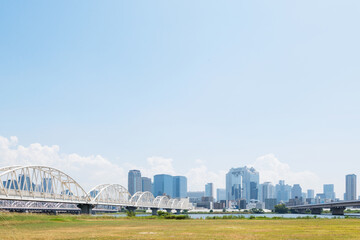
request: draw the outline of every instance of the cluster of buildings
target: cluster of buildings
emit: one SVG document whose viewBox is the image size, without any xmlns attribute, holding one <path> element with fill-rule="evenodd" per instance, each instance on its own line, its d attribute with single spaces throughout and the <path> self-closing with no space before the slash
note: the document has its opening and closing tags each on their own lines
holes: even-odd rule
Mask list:
<svg viewBox="0 0 360 240">
<path fill-rule="evenodd" d="M 270 182 L 259 183 L 259 173 L 253 168 L 246 167 L 231 168 L 226 175 L 226 188 L 217 188 L 215 193 L 213 183 L 207 183 L 204 188 L 205 191 L 187 192 L 187 178 L 184 176 L 173 176 L 165 174 L 154 175 L 153 179 L 146 177 L 142 177 L 140 170 L 130 170 L 128 174 L 128 189 L 131 195 L 139 191 L 147 191 L 152 192 L 155 197 L 158 196 L 166 195 L 172 198 L 183 198 L 188 197 L 190 202 L 197 208 L 214 209 L 222 209 L 226 208 L 235 209 L 252 209 L 252 208 L 273 210 L 275 205 L 280 203 L 284 203 L 289 206 L 308 204 L 323 203 L 339 201 L 335 193 L 333 184 L 323 184 L 323 192 L 315 194 L 313 189 L 304 190 L 299 184 L 290 185 L 285 183 L 285 180 L 281 180 L 275 185 Z M 356 186 L 357 178 L 355 174 L 350 174 L 345 176 L 346 182 L 346 191 L 344 195 L 344 200 L 357 200 Z"/>
<path fill-rule="evenodd" d="M 152 193 L 155 197 L 159 196 L 166 195 L 172 198 L 186 198 L 187 194 L 187 178 L 184 176 L 173 176 L 165 174 L 160 174 L 154 175 L 152 182 L 151 178 L 141 176 L 141 172 L 138 170 L 130 170 L 128 174 L 128 190 L 131 195 L 134 195 L 136 192 L 141 191 L 143 192 L 148 191 Z"/>
<path fill-rule="evenodd" d="M 254 168 L 243 167 L 239 168 L 232 168 L 226 175 L 226 189 L 220 188 L 216 189 L 216 199 L 213 193 L 213 184 L 209 183 L 205 185 L 205 191 L 192 192 L 188 192 L 189 200 L 198 208 L 221 209 L 225 208 L 240 209 L 252 209 L 252 208 L 273 210 L 276 204 L 283 203 L 289 206 L 308 204 L 323 203 L 339 201 L 335 193 L 333 184 L 323 184 L 323 193 L 317 193 L 312 189 L 307 189 L 305 192 L 299 184 L 290 185 L 285 183 L 285 180 L 280 180 L 275 186 L 270 182 L 259 183 L 259 174 Z M 356 200 L 357 196 L 356 191 L 356 174 L 350 174 L 346 176 L 346 190 L 344 197 L 344 201 Z"/>
</svg>

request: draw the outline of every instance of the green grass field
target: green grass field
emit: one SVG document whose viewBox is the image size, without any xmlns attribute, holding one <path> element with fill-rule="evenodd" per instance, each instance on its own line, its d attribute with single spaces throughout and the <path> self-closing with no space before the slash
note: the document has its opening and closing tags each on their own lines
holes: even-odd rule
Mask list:
<svg viewBox="0 0 360 240">
<path fill-rule="evenodd" d="M 75 216 L 63 215 L 59 216 L 28 214 L 12 214 L 2 213 L 0 216 L 0 239 L 170 239 L 168 238 L 177 239 L 360 239 L 360 219 L 245 219 L 233 219 L 199 220 L 191 219 L 181 220 L 159 219 L 124 218 L 84 216 Z"/>
</svg>

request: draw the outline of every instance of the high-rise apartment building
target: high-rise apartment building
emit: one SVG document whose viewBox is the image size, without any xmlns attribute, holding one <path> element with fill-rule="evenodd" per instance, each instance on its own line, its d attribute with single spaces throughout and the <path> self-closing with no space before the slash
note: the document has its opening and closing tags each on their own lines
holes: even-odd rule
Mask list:
<svg viewBox="0 0 360 240">
<path fill-rule="evenodd" d="M 356 200 L 357 194 L 356 192 L 357 188 L 357 178 L 355 174 L 348 174 L 350 175 L 346 175 L 346 191 L 344 195 L 344 200 L 348 200 L 346 201 L 352 200 Z"/>
<path fill-rule="evenodd" d="M 213 192 L 213 183 L 207 183 L 205 186 L 205 197 L 214 197 Z"/>
<path fill-rule="evenodd" d="M 259 175 L 259 173 L 253 168 L 244 167 L 240 168 L 231 168 L 226 175 L 226 200 L 240 200 L 241 198 L 246 199 L 247 202 L 250 202 L 251 199 L 258 199 Z"/>
<path fill-rule="evenodd" d="M 141 178 L 142 182 L 142 192 L 149 191 L 147 192 L 152 192 L 152 185 L 151 178 L 145 177 L 143 177 Z"/>
<path fill-rule="evenodd" d="M 131 195 L 134 195 L 136 192 L 141 191 L 142 191 L 142 187 L 141 172 L 138 170 L 130 170 L 128 173 L 128 190 Z"/>
</svg>

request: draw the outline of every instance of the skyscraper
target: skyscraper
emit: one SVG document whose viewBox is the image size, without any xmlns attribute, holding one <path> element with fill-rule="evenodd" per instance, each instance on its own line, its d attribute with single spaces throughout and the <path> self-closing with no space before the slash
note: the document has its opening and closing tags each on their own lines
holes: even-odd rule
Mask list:
<svg viewBox="0 0 360 240">
<path fill-rule="evenodd" d="M 128 174 L 128 190 L 131 195 L 139 191 L 142 191 L 142 187 L 141 172 L 138 170 L 130 170 Z"/>
<path fill-rule="evenodd" d="M 275 191 L 274 186 L 270 183 L 272 182 L 266 182 L 262 184 L 260 186 L 261 194 L 261 198 L 259 198 L 260 201 L 265 202 L 265 199 L 275 198 Z"/>
<path fill-rule="evenodd" d="M 354 174 L 348 174 L 350 175 L 346 175 L 346 191 L 344 195 L 345 200 L 356 200 L 356 198 L 357 192 L 356 194 L 357 187 L 356 183 L 357 183 L 356 175 Z"/>
<path fill-rule="evenodd" d="M 150 178 L 146 177 L 141 177 L 142 183 L 142 192 L 143 192 L 147 191 L 152 192 L 152 183 Z"/>
<path fill-rule="evenodd" d="M 276 185 L 276 194 L 277 202 L 287 202 L 289 199 L 290 198 L 291 186 L 285 184 L 285 180 L 281 180 L 280 179 L 279 184 Z"/>
<path fill-rule="evenodd" d="M 226 189 L 217 189 L 217 197 L 216 199 L 217 201 L 226 200 Z"/>
<path fill-rule="evenodd" d="M 293 198 L 293 199 L 297 197 L 297 198 L 301 198 L 302 196 L 302 189 L 300 185 L 298 184 L 294 184 L 291 190 L 291 198 Z"/>
<path fill-rule="evenodd" d="M 312 189 L 308 189 L 307 192 L 307 198 L 309 198 L 313 199 L 315 195 L 314 192 L 314 190 Z"/>
<path fill-rule="evenodd" d="M 334 200 L 335 200 L 334 184 L 324 184 L 323 186 L 323 190 L 325 199 Z"/>
<path fill-rule="evenodd" d="M 174 176 L 173 179 L 173 198 L 185 198 L 187 195 L 187 178 L 184 176 Z"/>
<path fill-rule="evenodd" d="M 159 174 L 154 176 L 154 190 L 153 194 L 155 197 L 164 195 L 168 195 L 171 197 L 173 197 L 173 187 L 174 183 L 173 182 L 173 178 L 171 175 L 163 174 Z"/>
<path fill-rule="evenodd" d="M 238 200 L 243 197 L 248 202 L 250 202 L 250 199 L 258 199 L 259 174 L 254 168 L 249 168 L 245 166 L 241 168 L 231 168 L 226 175 L 226 200 Z"/>
<path fill-rule="evenodd" d="M 213 183 L 207 183 L 205 186 L 205 197 L 213 197 Z"/>
</svg>

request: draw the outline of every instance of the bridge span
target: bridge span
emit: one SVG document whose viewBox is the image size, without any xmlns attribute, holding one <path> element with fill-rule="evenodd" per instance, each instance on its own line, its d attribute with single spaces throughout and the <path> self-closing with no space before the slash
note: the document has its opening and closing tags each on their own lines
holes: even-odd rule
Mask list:
<svg viewBox="0 0 360 240">
<path fill-rule="evenodd" d="M 151 209 L 153 214 L 156 214 L 157 210 L 162 209 L 170 212 L 175 209 L 178 213 L 182 210 L 187 210 L 191 208 L 188 198 L 178 199 L 173 199 L 166 196 L 160 196 L 154 197 L 151 192 L 136 192 L 132 197 L 126 188 L 119 184 L 101 184 L 94 187 L 88 192 L 70 176 L 59 170 L 51 167 L 43 166 L 9 166 L 0 168 L 0 200 L 0 209 L 8 210 L 11 209 L 15 210 L 36 209 L 60 209 L 60 205 L 76 206 L 62 209 L 73 209 L 85 214 L 90 214 L 93 209 L 96 211 L 101 208 L 107 210 L 109 206 L 128 209 L 130 211 L 134 211 L 138 208 L 147 209 Z M 1 203 L 7 203 L 4 205 L 16 204 L 12 206 L 3 206 Z M 46 204 L 54 204 L 58 207 L 50 206 L 46 206 Z M 40 207 L 35 204 L 43 203 Z"/>
<path fill-rule="evenodd" d="M 322 210 L 325 208 L 329 208 L 333 216 L 334 215 L 344 215 L 344 210 L 348 207 L 353 207 L 360 206 L 360 200 L 353 200 L 351 201 L 343 201 L 326 203 L 316 204 L 299 205 L 295 206 L 288 206 L 289 210 L 290 209 L 296 210 L 299 213 L 304 213 L 308 210 L 310 210 L 312 214 L 321 214 Z"/>
</svg>

